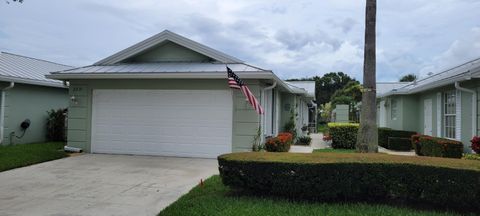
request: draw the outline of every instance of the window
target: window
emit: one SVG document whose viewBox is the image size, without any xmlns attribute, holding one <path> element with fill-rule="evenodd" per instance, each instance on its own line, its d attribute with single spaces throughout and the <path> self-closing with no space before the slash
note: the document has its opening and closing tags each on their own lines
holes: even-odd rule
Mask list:
<svg viewBox="0 0 480 216">
<path fill-rule="evenodd" d="M 398 115 L 398 109 L 397 100 L 395 99 L 391 99 L 391 118 L 392 120 L 396 120 Z"/>
<path fill-rule="evenodd" d="M 455 139 L 456 138 L 455 134 L 456 128 L 456 92 L 454 91 L 444 92 L 444 122 L 443 120 L 444 126 L 444 136 L 447 138 Z"/>
</svg>

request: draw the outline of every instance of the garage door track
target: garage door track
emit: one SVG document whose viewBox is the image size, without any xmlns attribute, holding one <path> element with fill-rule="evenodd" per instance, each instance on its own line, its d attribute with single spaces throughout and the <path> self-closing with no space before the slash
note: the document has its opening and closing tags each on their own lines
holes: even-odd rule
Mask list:
<svg viewBox="0 0 480 216">
<path fill-rule="evenodd" d="M 78 156 L 62 159 L 0 173 L 0 215 L 156 215 L 159 211 L 173 202 L 188 191 L 201 180 L 218 173 L 217 162 L 213 159 L 205 159 L 116 155 L 87 154 Z"/>
</svg>

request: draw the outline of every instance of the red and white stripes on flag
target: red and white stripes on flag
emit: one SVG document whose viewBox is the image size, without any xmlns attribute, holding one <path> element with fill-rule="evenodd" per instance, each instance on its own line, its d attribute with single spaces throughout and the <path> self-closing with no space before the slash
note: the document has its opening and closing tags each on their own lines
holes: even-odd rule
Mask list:
<svg viewBox="0 0 480 216">
<path fill-rule="evenodd" d="M 230 88 L 239 89 L 240 89 L 245 96 L 246 98 L 254 109 L 259 115 L 264 114 L 264 110 L 254 95 L 250 90 L 238 76 L 228 67 L 225 68 L 227 68 L 228 82 Z"/>
</svg>

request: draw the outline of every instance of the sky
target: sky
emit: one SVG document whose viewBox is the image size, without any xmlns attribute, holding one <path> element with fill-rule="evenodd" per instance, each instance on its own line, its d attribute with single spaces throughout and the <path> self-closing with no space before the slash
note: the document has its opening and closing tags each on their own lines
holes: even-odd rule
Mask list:
<svg viewBox="0 0 480 216">
<path fill-rule="evenodd" d="M 265 69 L 271 69 L 283 79 L 319 76 L 329 72 L 342 71 L 361 81 L 363 72 L 363 55 L 365 0 L 316 0 L 312 1 L 268 0 L 257 1 L 237 0 L 101 0 L 25 0 L 21 4 L 6 0 L 0 4 L 0 50 L 75 66 L 89 65 L 153 35 L 167 29 Z M 377 0 L 377 81 L 397 81 L 402 75 L 413 73 L 420 77 L 426 76 L 480 57 L 480 0 Z"/>
</svg>

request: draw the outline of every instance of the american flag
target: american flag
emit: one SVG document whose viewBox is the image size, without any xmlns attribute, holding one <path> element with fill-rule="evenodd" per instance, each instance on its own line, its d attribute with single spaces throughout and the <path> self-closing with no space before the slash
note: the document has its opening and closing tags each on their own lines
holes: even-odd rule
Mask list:
<svg viewBox="0 0 480 216">
<path fill-rule="evenodd" d="M 228 83 L 230 88 L 239 89 L 241 90 L 251 105 L 259 115 L 264 114 L 264 111 L 262 107 L 254 95 L 241 79 L 228 67 L 226 67 L 228 76 Z"/>
</svg>

